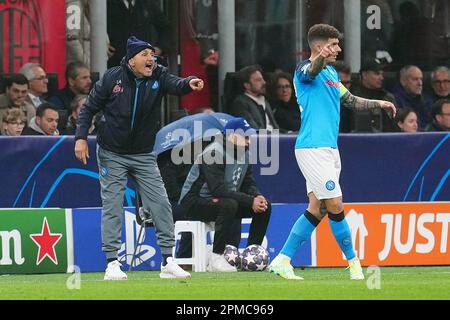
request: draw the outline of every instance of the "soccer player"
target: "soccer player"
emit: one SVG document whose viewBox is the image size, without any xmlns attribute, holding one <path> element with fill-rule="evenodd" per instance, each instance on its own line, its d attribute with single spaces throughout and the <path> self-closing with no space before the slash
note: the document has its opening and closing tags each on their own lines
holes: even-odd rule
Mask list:
<svg viewBox="0 0 450 320">
<path fill-rule="evenodd" d="M 351 280 L 363 280 L 364 276 L 359 260 L 356 255 L 353 246 L 349 227 L 345 219 L 341 189 L 339 183 L 341 165 L 337 142 L 339 128 L 340 110 L 340 105 L 360 110 L 375 108 L 384 108 L 394 118 L 396 111 L 395 106 L 390 102 L 378 100 L 369 100 L 354 96 L 341 84 L 336 70 L 328 64 L 335 62 L 338 54 L 342 51 L 339 45 L 339 31 L 330 25 L 320 24 L 312 26 L 308 33 L 308 41 L 312 52 L 310 58 L 297 66 L 294 77 L 294 84 L 297 96 L 297 100 L 301 110 L 302 124 L 301 130 L 297 139 L 295 155 L 301 171 L 306 180 L 309 205 L 305 212 L 294 225 L 282 250 L 272 262 L 268 270 L 286 279 L 299 280 L 303 279 L 295 274 L 290 261 L 300 246 L 309 239 L 312 233 L 327 213 L 334 237 L 349 263 L 350 276 Z"/>
</svg>

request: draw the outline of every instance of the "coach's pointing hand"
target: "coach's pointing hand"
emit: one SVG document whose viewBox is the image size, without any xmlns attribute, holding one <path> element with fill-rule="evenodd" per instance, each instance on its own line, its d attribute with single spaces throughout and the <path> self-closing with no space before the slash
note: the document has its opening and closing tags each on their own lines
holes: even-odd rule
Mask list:
<svg viewBox="0 0 450 320">
<path fill-rule="evenodd" d="M 75 154 L 76 158 L 80 161 L 85 165 L 87 164 L 87 159 L 89 158 L 89 154 L 88 145 L 87 141 L 83 139 L 78 139 L 75 144 Z"/>
<path fill-rule="evenodd" d="M 201 91 L 203 89 L 204 85 L 204 84 L 203 80 L 199 79 L 192 79 L 189 83 L 190 86 L 193 91 Z"/>
</svg>

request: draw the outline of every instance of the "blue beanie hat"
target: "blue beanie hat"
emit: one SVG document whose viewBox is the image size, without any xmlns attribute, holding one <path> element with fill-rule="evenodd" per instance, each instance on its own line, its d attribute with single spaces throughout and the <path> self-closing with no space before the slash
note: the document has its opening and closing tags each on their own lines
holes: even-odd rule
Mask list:
<svg viewBox="0 0 450 320">
<path fill-rule="evenodd" d="M 127 41 L 127 47 L 126 60 L 128 61 L 140 52 L 144 50 L 145 49 L 150 49 L 154 51 L 154 49 L 152 45 L 151 44 L 144 41 L 138 39 L 134 36 L 131 36 Z"/>
<path fill-rule="evenodd" d="M 233 118 L 228 121 L 224 128 L 224 133 L 226 134 L 233 133 L 242 134 L 245 136 L 250 136 L 254 134 L 256 134 L 256 130 L 249 125 L 249 123 L 243 118 L 239 117 L 237 118 Z"/>
</svg>

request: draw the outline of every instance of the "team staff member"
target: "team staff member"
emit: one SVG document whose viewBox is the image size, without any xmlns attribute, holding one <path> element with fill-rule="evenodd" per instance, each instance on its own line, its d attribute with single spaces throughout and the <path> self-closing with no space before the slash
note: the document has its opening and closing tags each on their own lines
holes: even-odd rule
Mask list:
<svg viewBox="0 0 450 320">
<path fill-rule="evenodd" d="M 77 159 L 86 164 L 89 157 L 87 140 L 88 132 L 94 115 L 101 111 L 103 115 L 99 123 L 97 138 L 97 157 L 100 176 L 101 194 L 103 207 L 102 214 L 102 249 L 105 253 L 108 263 L 104 280 L 125 280 L 128 276 L 120 269 L 121 265 L 118 261 L 118 252 L 121 246 L 121 232 L 123 208 L 123 198 L 128 175 L 134 178 L 139 187 L 144 208 L 151 212 L 156 230 L 157 242 L 162 252 L 161 278 L 189 278 L 190 274 L 181 269 L 173 260 L 171 256 L 174 245 L 174 225 L 169 201 L 157 165 L 156 156 L 152 151 L 161 116 L 161 100 L 166 93 L 180 96 L 195 91 L 201 91 L 204 85 L 203 81 L 194 77 L 180 78 L 169 73 L 167 68 L 156 64 L 154 54 L 156 50 L 148 43 L 140 40 L 133 36 L 127 40 L 127 53 L 120 66 L 108 69 L 102 79 L 96 83 L 80 113 L 77 123 L 75 153 Z"/>
</svg>

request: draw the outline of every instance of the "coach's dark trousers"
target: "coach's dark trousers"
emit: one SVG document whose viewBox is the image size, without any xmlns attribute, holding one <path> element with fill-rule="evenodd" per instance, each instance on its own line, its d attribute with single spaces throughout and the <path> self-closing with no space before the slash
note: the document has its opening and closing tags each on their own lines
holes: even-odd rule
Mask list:
<svg viewBox="0 0 450 320">
<path fill-rule="evenodd" d="M 190 220 L 198 220 L 206 222 L 215 222 L 215 230 L 213 248 L 213 252 L 217 254 L 223 254 L 226 245 L 230 244 L 236 247 L 239 246 L 240 238 L 241 218 L 252 218 L 247 245 L 258 244 L 260 246 L 265 236 L 271 213 L 271 204 L 269 203 L 267 211 L 263 213 L 257 213 L 253 212 L 252 208 L 241 207 L 236 200 L 228 198 L 210 199 L 198 198 L 191 206 L 188 211 L 188 216 Z M 238 227 L 238 232 L 235 231 Z"/>
<path fill-rule="evenodd" d="M 171 255 L 175 244 L 174 235 L 174 224 L 170 204 L 160 173 L 156 160 L 156 155 L 152 153 L 127 155 L 113 153 L 98 146 L 97 149 L 97 155 L 100 177 L 101 193 L 103 209 L 102 212 L 102 250 L 105 252 L 107 259 L 117 258 L 118 252 L 121 247 L 121 238 L 123 214 L 123 205 L 125 189 L 129 176 L 133 177 L 139 188 L 142 201 L 143 207 L 151 212 L 154 223 L 157 240 L 157 244 L 160 246 L 162 255 Z"/>
</svg>

